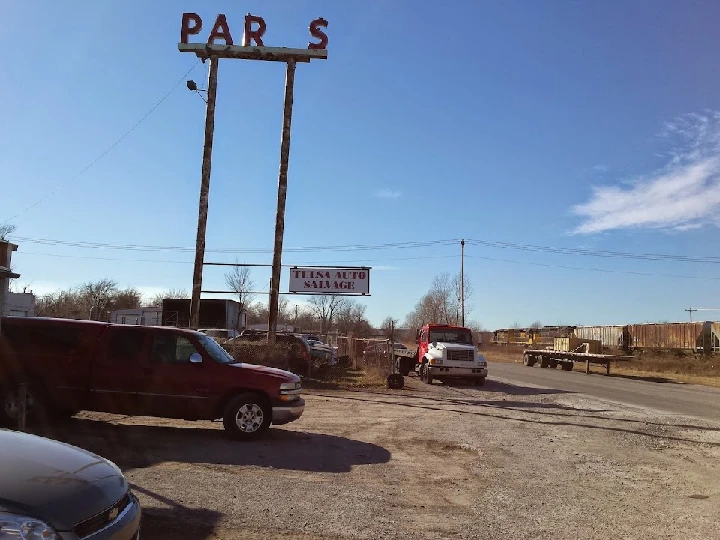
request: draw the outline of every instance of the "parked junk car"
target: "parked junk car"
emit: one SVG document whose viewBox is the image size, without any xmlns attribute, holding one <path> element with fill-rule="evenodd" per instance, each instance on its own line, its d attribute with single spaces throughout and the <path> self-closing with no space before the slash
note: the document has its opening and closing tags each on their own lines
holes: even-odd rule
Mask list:
<svg viewBox="0 0 720 540">
<path fill-rule="evenodd" d="M 121 471 L 114 463 L 80 448 L 34 435 L 6 430 L 0 430 L 0 498 L 0 539 L 35 540 L 76 540 L 88 538 L 100 540 L 139 540 L 142 508 Z"/>
<path fill-rule="evenodd" d="M 212 420 L 221 418 L 228 433 L 237 439 L 249 439 L 258 436 L 272 424 L 279 425 L 294 421 L 302 415 L 304 408 L 299 377 L 289 372 L 237 361 L 211 337 L 195 331 L 168 327 L 149 327 L 45 318 L 3 318 L 0 341 L 0 420 L 16 422 L 19 384 L 26 383 L 28 390 L 28 416 L 41 420 L 53 415 L 71 416 L 79 410 L 197 420 Z"/>
<path fill-rule="evenodd" d="M 288 359 L 288 369 L 292 372 L 301 375 L 307 375 L 311 359 L 311 348 L 301 337 L 291 334 L 277 333 L 275 342 L 287 345 L 290 351 L 290 356 Z M 267 340 L 267 332 L 252 330 L 245 330 L 238 336 L 229 340 L 228 345 L 230 348 L 235 343 L 241 343 L 244 341 L 255 342 Z"/>
<path fill-rule="evenodd" d="M 241 334 L 236 330 L 230 329 L 214 329 L 199 329 L 198 331 L 215 339 L 222 344 L 226 341 L 236 337 Z"/>
</svg>

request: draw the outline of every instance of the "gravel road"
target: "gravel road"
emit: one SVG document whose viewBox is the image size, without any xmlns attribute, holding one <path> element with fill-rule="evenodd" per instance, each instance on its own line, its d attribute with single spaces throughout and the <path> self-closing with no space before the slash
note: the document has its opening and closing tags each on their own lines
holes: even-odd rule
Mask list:
<svg viewBox="0 0 720 540">
<path fill-rule="evenodd" d="M 216 422 L 186 422 L 85 413 L 46 434 L 93 450 L 117 462 L 131 481 L 145 508 L 143 540 L 187 538 L 198 539 L 336 538 L 349 539 L 496 539 L 661 538 L 704 539 L 720 537 L 720 423 L 619 404 L 586 395 L 489 380 L 485 387 L 450 387 L 439 383 L 429 387 L 410 377 L 404 390 L 308 392 L 306 412 L 301 421 L 271 430 L 263 440 L 244 444 L 227 440 Z"/>
</svg>

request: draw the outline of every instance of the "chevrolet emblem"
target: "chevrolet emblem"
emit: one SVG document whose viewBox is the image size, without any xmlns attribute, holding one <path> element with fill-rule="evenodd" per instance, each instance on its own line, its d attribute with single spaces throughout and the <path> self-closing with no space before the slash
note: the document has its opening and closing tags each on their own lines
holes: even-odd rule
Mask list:
<svg viewBox="0 0 720 540">
<path fill-rule="evenodd" d="M 114 521 L 118 516 L 119 514 L 119 510 L 116 506 L 109 511 L 108 518 L 109 521 Z"/>
</svg>

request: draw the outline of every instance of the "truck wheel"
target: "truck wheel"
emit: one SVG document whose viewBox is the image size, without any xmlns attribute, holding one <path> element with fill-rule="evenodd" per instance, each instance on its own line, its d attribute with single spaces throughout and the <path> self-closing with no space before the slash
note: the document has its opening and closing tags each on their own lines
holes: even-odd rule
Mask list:
<svg viewBox="0 0 720 540">
<path fill-rule="evenodd" d="M 424 376 L 423 380 L 428 384 L 432 384 L 433 383 L 433 379 L 429 371 L 429 365 L 427 364 L 423 364 L 422 368 L 422 372 Z"/>
<path fill-rule="evenodd" d="M 572 371 L 574 366 L 573 362 L 571 361 L 567 362 L 563 362 L 561 366 L 562 370 L 567 371 Z"/>
<path fill-rule="evenodd" d="M 545 368 L 549 367 L 549 359 L 546 357 L 541 355 L 540 358 L 540 366 L 541 368 Z"/>
<path fill-rule="evenodd" d="M 263 396 L 253 393 L 243 393 L 230 400 L 225 409 L 223 417 L 223 425 L 229 436 L 238 440 L 251 440 L 258 437 L 270 427 L 272 411 L 267 401 Z"/>
<path fill-rule="evenodd" d="M 536 360 L 534 356 L 526 353 L 523 358 L 523 364 L 526 366 L 531 367 L 535 364 Z"/>
<path fill-rule="evenodd" d="M 556 360 L 550 360 L 549 363 L 549 367 L 552 369 L 556 369 L 558 365 L 558 361 Z"/>
</svg>

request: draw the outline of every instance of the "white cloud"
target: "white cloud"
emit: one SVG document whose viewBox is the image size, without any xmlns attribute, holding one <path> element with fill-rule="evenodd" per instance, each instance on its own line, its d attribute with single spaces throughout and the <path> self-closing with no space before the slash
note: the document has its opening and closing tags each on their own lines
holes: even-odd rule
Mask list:
<svg viewBox="0 0 720 540">
<path fill-rule="evenodd" d="M 385 199 L 396 199 L 402 196 L 402 193 L 399 191 L 385 188 L 387 189 L 382 189 L 375 192 L 374 195 L 375 197 Z"/>
<path fill-rule="evenodd" d="M 574 232 L 584 234 L 629 228 L 690 230 L 709 225 L 720 226 L 720 112 L 707 111 L 703 114 L 689 114 L 666 124 L 661 136 L 675 144 L 668 151 L 662 154 L 668 161 L 666 166 L 645 177 L 613 186 L 595 186 L 590 201 L 573 207 L 573 213 L 584 219 Z"/>
</svg>

